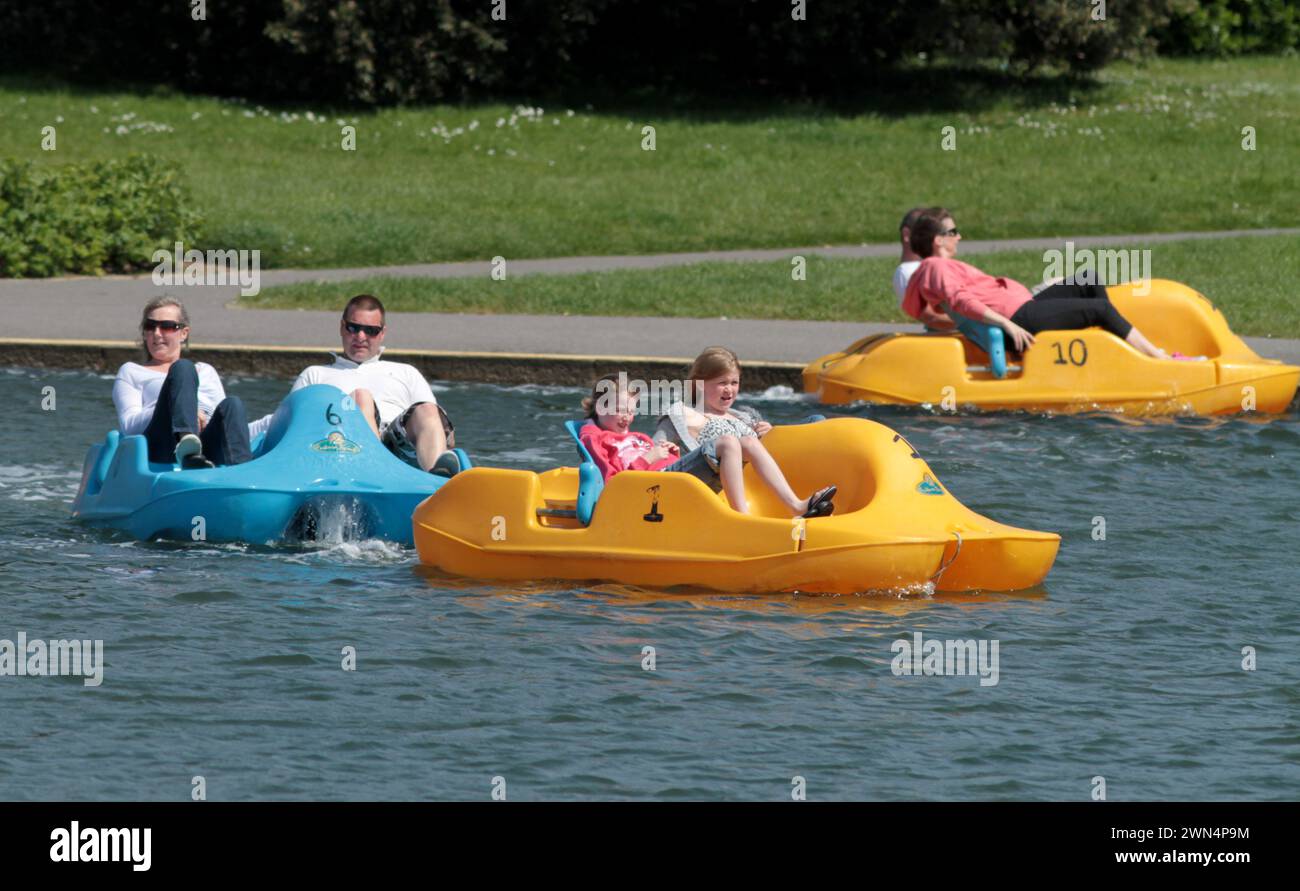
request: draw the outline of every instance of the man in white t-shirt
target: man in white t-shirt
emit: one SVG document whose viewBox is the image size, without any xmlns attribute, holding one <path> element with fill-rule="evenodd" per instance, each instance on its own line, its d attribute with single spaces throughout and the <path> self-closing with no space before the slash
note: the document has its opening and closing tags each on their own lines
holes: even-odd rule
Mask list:
<svg viewBox="0 0 1300 891">
<path fill-rule="evenodd" d="M 926 208 L 917 207 L 908 211 L 900 223 L 900 239 L 902 251 L 899 264 L 896 268 L 893 277 L 892 284 L 901 309 L 905 296 L 908 283 L 923 259 L 911 249 L 910 241 L 912 224 Z M 927 306 L 923 306 L 921 320 L 928 329 L 942 331 L 952 330 L 954 325 L 951 319 L 944 313 L 934 310 Z"/>
<path fill-rule="evenodd" d="M 309 366 L 294 381 L 291 392 L 313 384 L 330 384 L 350 395 L 377 437 L 398 457 L 423 470 L 450 477 L 460 470 L 459 458 L 450 449 L 454 444 L 454 428 L 420 371 L 412 365 L 380 359 L 386 332 L 385 310 L 379 299 L 371 295 L 359 295 L 349 299 L 340 322 L 342 355 L 336 354 L 333 364 Z M 255 434 L 269 425 L 269 416 L 253 424 Z"/>
</svg>

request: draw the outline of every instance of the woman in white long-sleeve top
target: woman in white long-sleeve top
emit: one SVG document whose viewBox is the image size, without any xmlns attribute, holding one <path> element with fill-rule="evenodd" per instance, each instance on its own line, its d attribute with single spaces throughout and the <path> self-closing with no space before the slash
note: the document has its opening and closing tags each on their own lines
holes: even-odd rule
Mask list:
<svg viewBox="0 0 1300 891">
<path fill-rule="evenodd" d="M 251 459 L 245 407 L 239 397 L 226 397 L 218 374 L 210 365 L 180 357 L 190 335 L 189 318 L 179 299 L 159 296 L 145 305 L 141 322 L 144 362 L 127 362 L 120 367 L 112 390 L 121 434 L 144 434 L 147 440 L 150 462 L 163 464 L 177 461 L 188 468 L 242 463 Z"/>
</svg>

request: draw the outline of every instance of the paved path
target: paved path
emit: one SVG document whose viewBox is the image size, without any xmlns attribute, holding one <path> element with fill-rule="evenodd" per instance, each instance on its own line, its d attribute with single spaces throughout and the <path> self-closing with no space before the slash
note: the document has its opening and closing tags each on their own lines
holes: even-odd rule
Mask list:
<svg viewBox="0 0 1300 891">
<path fill-rule="evenodd" d="M 571 355 L 587 354 L 683 358 L 693 356 L 702 346 L 726 343 L 750 360 L 800 363 L 845 345 L 868 332 L 915 329 L 905 324 L 770 321 L 745 319 L 634 318 L 590 316 L 475 315 L 434 313 L 391 313 L 387 344 L 394 348 Z M 133 340 L 141 306 L 160 291 L 147 275 L 51 279 L 0 279 L 0 303 L 5 336 L 59 340 Z M 184 300 L 190 312 L 195 343 L 337 348 L 337 311 L 255 310 L 232 307 L 238 291 L 231 287 L 166 288 Z M 708 261 L 780 260 L 798 254 L 846 257 L 893 256 L 895 245 L 856 246 L 613 257 L 581 257 L 513 261 L 510 274 L 565 273 L 609 269 L 652 268 Z M 299 281 L 348 279 L 375 274 L 442 277 L 488 275 L 488 262 L 331 270 L 273 270 L 262 273 L 262 286 Z M 1300 228 L 1224 232 L 1073 238 L 1076 248 L 1207 238 L 1300 234 Z M 1300 363 L 1300 341 L 1247 337 L 1249 344 L 1264 356 Z M 963 241 L 966 252 L 1063 247 L 1060 238 L 992 242 Z"/>
<path fill-rule="evenodd" d="M 509 275 L 562 274 L 628 269 L 652 269 L 708 262 L 756 262 L 785 260 L 796 255 L 841 258 L 893 257 L 900 251 L 896 243 L 842 246 L 816 246 L 782 249 L 730 250 L 641 255 L 587 256 L 534 259 L 507 259 Z M 1300 228 L 1259 229 L 1105 236 L 1083 236 L 985 241 L 962 239 L 962 251 L 969 254 L 992 253 L 1005 251 L 1063 249 L 1067 239 L 1077 248 L 1116 248 L 1128 245 L 1216 239 L 1300 235 Z M 468 277 L 487 277 L 491 271 L 490 261 L 459 262 L 336 269 L 281 269 L 264 271 L 261 276 L 263 287 L 307 281 L 337 281 L 376 276 L 445 278 Z M 64 281 L 92 281 L 109 288 L 119 282 L 148 281 L 149 275 L 60 279 Z M 41 286 L 53 280 L 0 280 L 0 294 L 7 293 L 9 287 Z"/>
</svg>

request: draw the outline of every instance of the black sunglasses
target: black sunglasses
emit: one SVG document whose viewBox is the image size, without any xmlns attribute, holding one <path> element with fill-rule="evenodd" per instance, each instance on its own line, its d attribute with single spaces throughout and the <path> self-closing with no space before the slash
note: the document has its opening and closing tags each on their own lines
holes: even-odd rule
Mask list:
<svg viewBox="0 0 1300 891">
<path fill-rule="evenodd" d="M 364 331 L 369 337 L 376 337 L 384 330 L 384 326 L 365 325 L 349 321 L 345 321 L 345 329 L 351 334 L 355 335 Z"/>
<path fill-rule="evenodd" d="M 167 320 L 145 319 L 142 323 L 142 331 L 149 332 L 158 329 L 168 332 L 173 332 L 186 327 L 182 322 Z"/>
<path fill-rule="evenodd" d="M 959 235 L 959 231 L 957 227 L 953 227 L 953 228 L 939 232 L 938 235 L 947 237 L 948 236 L 955 236 Z"/>
</svg>

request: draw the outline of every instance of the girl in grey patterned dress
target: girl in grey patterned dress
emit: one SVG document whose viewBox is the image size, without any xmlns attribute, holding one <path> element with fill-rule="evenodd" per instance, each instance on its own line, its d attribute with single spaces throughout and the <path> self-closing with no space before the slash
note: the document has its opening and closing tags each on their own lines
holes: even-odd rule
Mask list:
<svg viewBox="0 0 1300 891">
<path fill-rule="evenodd" d="M 733 407 L 739 391 L 740 362 L 732 351 L 722 347 L 711 347 L 697 357 L 687 378 L 697 391 L 687 396 L 699 404 L 693 407 L 679 402 L 673 404 L 658 425 L 654 438 L 675 442 L 685 451 L 699 449 L 707 460 L 715 491 L 720 483 L 732 507 L 742 513 L 749 513 L 743 476 L 743 463 L 750 463 L 761 478 L 789 508 L 794 516 L 816 517 L 830 515 L 834 509 L 832 501 L 837 487 L 829 485 L 806 498 L 799 498 L 793 491 L 781 470 L 760 440 L 772 428 L 756 411 Z"/>
<path fill-rule="evenodd" d="M 716 470 L 718 463 L 716 450 L 718 439 L 729 435 L 736 438 L 752 437 L 757 438 L 758 435 L 751 424 L 739 417 L 733 416 L 719 417 L 705 414 L 706 422 L 696 435 L 697 443 Z"/>
</svg>

